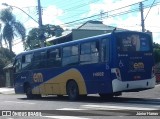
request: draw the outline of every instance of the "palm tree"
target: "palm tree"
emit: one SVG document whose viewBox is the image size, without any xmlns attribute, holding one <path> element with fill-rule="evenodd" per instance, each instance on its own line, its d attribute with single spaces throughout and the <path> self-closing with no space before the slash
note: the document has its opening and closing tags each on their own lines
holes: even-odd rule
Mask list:
<svg viewBox="0 0 160 119">
<path fill-rule="evenodd" d="M 26 32 L 25 28 L 20 22 L 16 20 L 15 16 L 12 13 L 12 9 L 10 8 L 6 8 L 8 9 L 3 9 L 0 13 L 0 19 L 4 24 L 3 30 L 2 33 L 3 38 L 5 41 L 6 42 L 9 44 L 9 48 L 12 53 L 12 45 L 14 37 L 20 36 L 22 39 L 23 42 L 25 39 Z"/>
<path fill-rule="evenodd" d="M 0 25 L 0 49 L 2 46 L 2 40 L 1 27 L 1 23 Z"/>
</svg>

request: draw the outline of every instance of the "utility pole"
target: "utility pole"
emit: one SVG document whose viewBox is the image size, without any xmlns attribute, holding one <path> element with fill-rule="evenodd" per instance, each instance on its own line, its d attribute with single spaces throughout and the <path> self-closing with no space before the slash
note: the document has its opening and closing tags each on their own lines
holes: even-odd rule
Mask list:
<svg viewBox="0 0 160 119">
<path fill-rule="evenodd" d="M 44 40 L 45 40 L 44 36 L 44 32 L 42 26 L 42 12 L 40 0 L 38 0 L 38 10 L 39 20 L 38 20 L 40 32 L 39 37 L 41 41 L 41 47 L 44 47 L 45 45 Z"/>
<path fill-rule="evenodd" d="M 141 16 L 141 20 L 142 32 L 146 32 L 145 31 L 144 18 L 143 13 L 143 4 L 144 3 L 140 2 L 140 6 Z"/>
</svg>

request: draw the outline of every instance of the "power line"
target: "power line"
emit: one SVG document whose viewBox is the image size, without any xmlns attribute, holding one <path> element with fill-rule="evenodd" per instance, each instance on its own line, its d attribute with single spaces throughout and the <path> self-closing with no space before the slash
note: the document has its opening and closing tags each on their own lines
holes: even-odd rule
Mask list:
<svg viewBox="0 0 160 119">
<path fill-rule="evenodd" d="M 92 16 L 77 20 L 75 20 L 75 22 L 72 21 L 68 23 L 63 24 L 63 25 L 68 24 L 72 24 L 73 22 L 76 26 L 76 24 L 84 23 L 83 19 L 84 20 L 89 19 L 89 18 L 93 18 L 98 16 L 101 14 L 95 14 L 97 15 L 92 15 Z M 140 9 L 133 9 L 131 10 L 122 12 L 114 14 L 104 16 L 107 17 L 115 17 L 120 15 L 127 14 L 129 13 L 138 11 Z M 119 8 L 106 12 L 103 13 L 106 14 L 109 12 L 112 12 L 117 10 L 125 8 L 133 5 L 137 4 L 139 3 L 135 3 L 133 4 Z M 157 3 L 160 3 L 158 2 L 154 4 L 154 1 L 152 4 L 152 8 L 154 5 L 155 7 Z M 16 45 L 24 41 L 21 41 L 15 44 L 13 45 Z M 78 21 L 83 21 L 83 22 L 74 23 Z M 150 5 L 146 6 L 144 7 L 147 8 L 150 6 Z M 99 17 L 99 19 L 100 19 L 100 18 Z"/>
<path fill-rule="evenodd" d="M 150 7 L 150 8 L 144 20 L 144 22 L 147 17 L 155 1 L 156 0 L 154 0 L 151 6 Z"/>
<path fill-rule="evenodd" d="M 97 14 L 95 15 L 94 15 L 84 18 L 76 20 L 62 24 L 60 25 L 70 24 L 75 22 L 80 21 L 91 18 L 97 16 L 101 15 L 101 14 Z M 107 11 L 109 12 L 104 12 L 103 14 L 107 14 L 105 13 L 116 11 L 124 8 L 138 4 L 139 3 L 136 3 L 129 5 L 119 8 L 113 10 Z M 146 1 L 147 0 L 145 0 L 145 1 Z"/>
<path fill-rule="evenodd" d="M 66 9 L 63 10 L 66 11 L 70 11 L 74 9 L 78 9 L 87 5 L 92 4 L 90 3 L 94 3 L 100 0 L 94 0 L 94 1 L 86 3 L 86 2 L 82 4 L 76 6 Z"/>
<path fill-rule="evenodd" d="M 122 12 L 110 15 L 107 14 L 110 12 L 111 12 L 122 9 L 127 7 L 132 6 L 136 4 L 138 4 L 140 3 L 137 3 L 133 4 L 126 6 L 116 9 L 106 12 L 102 13 L 105 15 L 105 14 L 107 15 L 103 17 L 114 17 L 119 16 L 125 14 L 127 14 L 133 12 L 139 11 L 139 8 L 135 9 L 134 9 L 127 11 Z M 74 24 L 76 22 L 82 21 L 92 18 L 100 16 L 102 14 L 97 14 L 95 15 L 94 15 L 80 19 L 69 22 L 62 24 L 61 23 L 62 27 L 64 25 L 70 24 Z M 158 3 L 159 3 L 160 3 L 160 2 L 159 2 L 156 3 L 154 5 L 153 3 L 152 7 L 158 5 Z M 149 7 L 151 6 L 149 5 L 148 5 L 143 8 L 145 9 Z"/>
</svg>

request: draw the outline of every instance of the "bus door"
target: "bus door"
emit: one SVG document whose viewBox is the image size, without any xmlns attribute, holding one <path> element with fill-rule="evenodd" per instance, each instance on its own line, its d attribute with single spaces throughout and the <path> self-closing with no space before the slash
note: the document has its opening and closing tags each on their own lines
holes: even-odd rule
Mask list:
<svg viewBox="0 0 160 119">
<path fill-rule="evenodd" d="M 15 92 L 17 93 L 22 92 L 19 90 L 23 90 L 20 88 L 21 82 L 20 83 L 21 76 L 21 67 L 22 69 L 21 64 L 21 56 L 17 56 L 14 63 L 14 82 Z"/>
<path fill-rule="evenodd" d="M 30 70 L 29 72 L 28 67 L 31 63 L 31 59 L 29 58 L 32 58 L 28 56 L 30 55 L 20 55 L 22 56 L 18 56 L 15 61 L 14 68 L 14 76 L 15 92 L 18 93 L 24 93 L 24 89 L 23 85 L 24 87 L 24 82 L 28 82 L 27 81 L 29 82 L 31 79 L 30 74 Z M 27 60 L 28 59 L 30 60 Z"/>
<path fill-rule="evenodd" d="M 118 66 L 117 70 L 119 77 L 120 80 L 125 81 L 131 81 L 147 79 L 151 79 L 152 77 L 152 68 L 154 64 L 153 63 L 153 59 L 151 45 L 151 38 L 149 35 L 137 33 L 118 33 L 116 34 L 117 48 L 117 59 L 116 61 Z"/>
<path fill-rule="evenodd" d="M 110 38 L 103 38 L 102 40 L 101 38 L 100 47 L 101 51 L 100 56 L 102 73 L 101 71 L 99 74 L 101 77 L 101 81 L 102 81 L 100 86 L 99 88 L 101 93 L 110 93 L 112 88 L 111 87 L 111 77 L 110 62 L 110 43 L 109 45 L 110 41 Z"/>
</svg>

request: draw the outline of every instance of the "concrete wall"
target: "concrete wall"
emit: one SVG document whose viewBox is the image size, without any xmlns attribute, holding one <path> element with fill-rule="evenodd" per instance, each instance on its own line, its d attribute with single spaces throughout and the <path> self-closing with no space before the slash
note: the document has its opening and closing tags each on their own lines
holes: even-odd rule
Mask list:
<svg viewBox="0 0 160 119">
<path fill-rule="evenodd" d="M 77 29 L 73 29 L 72 32 L 72 37 L 73 39 L 71 40 L 75 40 L 85 38 L 94 36 L 103 34 L 111 32 L 112 31 L 100 30 L 89 30 Z"/>
<path fill-rule="evenodd" d="M 0 87 L 5 87 L 5 77 L 2 75 L 0 75 Z"/>
</svg>

